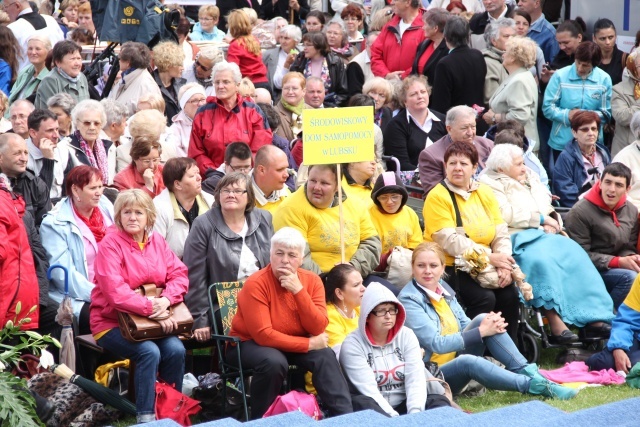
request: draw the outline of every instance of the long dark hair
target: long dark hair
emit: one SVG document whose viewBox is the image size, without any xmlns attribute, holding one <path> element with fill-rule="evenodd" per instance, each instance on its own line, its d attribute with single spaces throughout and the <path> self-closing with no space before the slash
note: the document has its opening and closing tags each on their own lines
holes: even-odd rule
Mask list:
<svg viewBox="0 0 640 427">
<path fill-rule="evenodd" d="M 12 73 L 11 82 L 15 82 L 19 69 L 19 61 L 22 57 L 21 49 L 18 41 L 14 35 L 11 29 L 5 26 L 0 26 L 0 58 L 7 62 L 11 69 Z"/>
<path fill-rule="evenodd" d="M 352 264 L 339 264 L 334 267 L 323 277 L 325 292 L 326 302 L 332 303 L 336 306 L 339 301 L 335 293 L 336 289 L 344 290 L 347 280 L 348 275 L 357 270 Z"/>
</svg>

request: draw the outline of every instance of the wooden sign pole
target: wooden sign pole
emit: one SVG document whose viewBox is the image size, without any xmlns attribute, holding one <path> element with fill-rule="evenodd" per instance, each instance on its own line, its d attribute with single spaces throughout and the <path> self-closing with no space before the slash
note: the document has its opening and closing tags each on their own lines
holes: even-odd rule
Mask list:
<svg viewBox="0 0 640 427">
<path fill-rule="evenodd" d="M 341 164 L 337 163 L 337 168 L 338 193 L 339 209 L 339 223 L 340 243 L 341 263 L 344 264 L 345 262 L 345 254 L 344 231 L 343 207 L 342 205 L 342 193 L 341 182 L 342 184 L 341 175 Z"/>
</svg>

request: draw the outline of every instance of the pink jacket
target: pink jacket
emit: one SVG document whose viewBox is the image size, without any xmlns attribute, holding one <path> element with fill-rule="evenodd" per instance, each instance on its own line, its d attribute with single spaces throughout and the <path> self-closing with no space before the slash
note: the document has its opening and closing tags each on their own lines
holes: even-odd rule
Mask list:
<svg viewBox="0 0 640 427">
<path fill-rule="evenodd" d="M 124 191 L 130 189 L 141 189 L 145 192 L 152 198 L 160 194 L 165 187 L 162 175 L 163 167 L 162 165 L 158 165 L 154 173 L 154 181 L 155 187 L 154 192 L 151 191 L 146 187 L 144 179 L 141 173 L 136 169 L 135 164 L 131 163 L 128 167 L 120 171 L 114 178 L 113 185 L 120 191 Z"/>
<path fill-rule="evenodd" d="M 134 289 L 144 284 L 154 284 L 163 289 L 162 296 L 167 297 L 172 305 L 181 302 L 189 287 L 187 268 L 170 249 L 165 240 L 157 233 L 151 233 L 143 251 L 129 234 L 112 226 L 99 245 L 98 255 L 95 260 L 95 286 L 91 294 L 90 324 L 93 335 L 118 326 L 118 312 L 123 311 L 148 316 L 152 313 L 152 302 L 145 297 L 135 293 Z"/>
</svg>

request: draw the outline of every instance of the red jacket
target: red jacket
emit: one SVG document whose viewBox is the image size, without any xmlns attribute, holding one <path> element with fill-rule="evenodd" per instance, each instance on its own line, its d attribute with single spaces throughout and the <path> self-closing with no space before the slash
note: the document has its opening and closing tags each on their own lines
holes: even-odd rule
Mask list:
<svg viewBox="0 0 640 427">
<path fill-rule="evenodd" d="M 236 63 L 239 66 L 242 76 L 249 78 L 254 83 L 267 83 L 267 69 L 262 60 L 261 55 L 257 55 L 250 52 L 236 40 L 233 40 L 229 45 L 227 55 L 227 61 Z"/>
<path fill-rule="evenodd" d="M 246 142 L 250 147 L 254 155 L 260 147 L 272 143 L 272 132 L 265 116 L 255 103 L 243 98 L 237 93 L 237 105 L 231 111 L 227 110 L 216 97 L 208 97 L 205 105 L 200 108 L 194 118 L 188 151 L 188 156 L 196 161 L 203 177 L 209 168 L 216 169 L 223 163 L 226 146 L 232 142 Z"/>
<path fill-rule="evenodd" d="M 154 284 L 163 290 L 161 295 L 168 298 L 172 305 L 181 302 L 189 287 L 187 268 L 171 250 L 165 240 L 157 233 L 152 232 L 149 236 L 146 244 L 142 250 L 129 234 L 112 226 L 99 245 L 99 249 L 94 264 L 95 275 L 94 280 L 96 285 L 91 292 L 90 324 L 93 335 L 118 326 L 118 312 L 123 311 L 145 316 L 152 314 L 152 301 L 134 292 L 135 289 L 144 284 Z"/>
<path fill-rule="evenodd" d="M 154 180 L 155 188 L 153 192 L 147 188 L 142 174 L 137 170 L 135 165 L 133 163 L 126 168 L 120 171 L 114 178 L 113 184 L 120 192 L 129 189 L 141 189 L 145 192 L 152 198 L 160 194 L 165 188 L 162 175 L 163 167 L 162 165 L 158 165 L 154 174 Z"/>
<path fill-rule="evenodd" d="M 422 18 L 424 10 L 420 9 L 418 14 L 410 26 L 406 29 L 401 38 L 399 28 L 400 18 L 396 15 L 384 26 L 379 36 L 371 47 L 371 70 L 375 76 L 386 77 L 390 72 L 399 71 L 404 71 L 408 75 L 411 70 L 418 46 L 425 38 Z"/>
<path fill-rule="evenodd" d="M 18 320 L 28 316 L 32 320 L 22 325 L 22 330 L 34 329 L 38 328 L 39 309 L 27 316 L 27 312 L 34 306 L 39 307 L 39 286 L 27 233 L 22 217 L 25 212 L 25 203 L 21 196 L 14 195 L 0 186 L 0 327 L 4 326 L 8 320 L 13 320 L 16 316 L 15 310 L 17 303 L 21 302 L 21 309 Z"/>
</svg>

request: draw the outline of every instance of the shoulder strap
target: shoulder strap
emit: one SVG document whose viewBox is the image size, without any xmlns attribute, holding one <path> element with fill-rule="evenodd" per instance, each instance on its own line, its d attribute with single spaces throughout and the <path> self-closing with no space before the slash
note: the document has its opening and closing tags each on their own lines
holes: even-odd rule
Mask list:
<svg viewBox="0 0 640 427">
<path fill-rule="evenodd" d="M 456 217 L 456 227 L 463 227 L 460 211 L 458 206 L 457 201 L 453 192 L 446 184 L 444 180 L 443 179 L 440 183 L 449 193 L 452 200 L 453 205 Z"/>
</svg>

